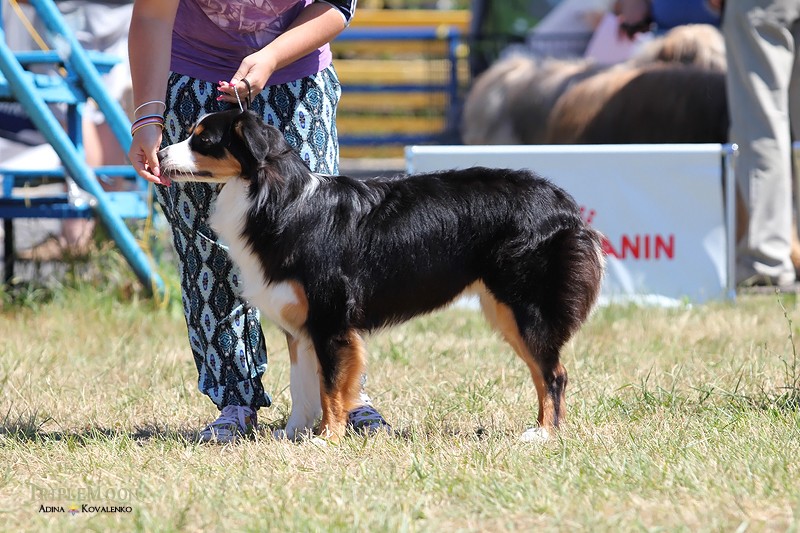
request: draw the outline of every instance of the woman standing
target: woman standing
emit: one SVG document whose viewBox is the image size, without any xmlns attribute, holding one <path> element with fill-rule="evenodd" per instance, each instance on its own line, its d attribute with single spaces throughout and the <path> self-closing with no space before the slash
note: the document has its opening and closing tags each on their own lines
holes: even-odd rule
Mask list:
<svg viewBox="0 0 800 533">
<path fill-rule="evenodd" d="M 238 273 L 206 221 L 217 187 L 202 183 L 179 183 L 163 187 L 156 153 L 160 147 L 184 140 L 199 116 L 250 101 L 250 108 L 270 124 L 277 127 L 314 172 L 333 174 L 338 172 L 338 144 L 335 119 L 341 88 L 331 62 L 330 41 L 346 28 L 354 14 L 356 1 L 274 0 L 135 0 L 129 36 L 129 54 L 136 111 L 132 126 L 133 142 L 128 156 L 141 177 L 158 184 L 156 195 L 173 232 L 173 242 L 180 260 L 182 296 L 190 343 L 199 375 L 199 388 L 221 411 L 219 418 L 199 433 L 202 441 L 230 442 L 254 429 L 257 410 L 272 402 L 260 382 L 268 361 L 258 311 L 239 298 Z M 357 430 L 389 427 L 363 394 L 364 405 L 350 413 L 350 422 Z"/>
</svg>

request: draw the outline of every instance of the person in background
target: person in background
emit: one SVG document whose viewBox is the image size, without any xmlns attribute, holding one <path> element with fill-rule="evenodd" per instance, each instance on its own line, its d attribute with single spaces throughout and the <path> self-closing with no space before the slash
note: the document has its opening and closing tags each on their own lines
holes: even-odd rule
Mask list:
<svg viewBox="0 0 800 533">
<path fill-rule="evenodd" d="M 471 17 L 469 35 L 469 59 L 470 75 L 472 79 L 476 78 L 500 57 L 502 51 L 510 45 L 524 43 L 529 32 L 550 9 L 550 3 L 543 0 L 472 0 L 470 3 Z"/>
<path fill-rule="evenodd" d="M 238 271 L 206 222 L 217 191 L 216 185 L 201 183 L 162 184 L 157 153 L 160 147 L 186 139 L 198 118 L 204 114 L 250 103 L 250 109 L 279 130 L 315 173 L 337 174 L 339 151 L 335 118 L 341 88 L 332 64 L 329 44 L 349 23 L 357 6 L 355 0 L 276 0 L 263 2 L 206 0 L 135 0 L 130 30 L 129 52 L 135 107 L 133 142 L 128 156 L 140 176 L 157 184 L 156 195 L 173 232 L 173 240 L 179 259 L 184 308 L 191 347 L 199 375 L 198 387 L 220 410 L 219 417 L 200 432 L 200 441 L 230 442 L 254 430 L 258 409 L 272 403 L 260 380 L 267 367 L 267 352 L 257 310 L 248 306 L 239 296 Z M 362 405 L 349 414 L 351 427 L 370 431 L 389 426 L 362 393 Z"/>
<path fill-rule="evenodd" d="M 706 0 L 618 0 L 617 4 L 620 21 L 620 29 L 631 36 L 639 32 L 653 31 L 662 32 L 684 24 L 709 24 L 718 26 L 720 22 L 719 11 Z"/>
<path fill-rule="evenodd" d="M 800 71 L 797 46 L 800 35 L 800 0 L 740 0 L 728 2 L 721 0 L 620 0 L 623 20 L 622 29 L 634 33 L 655 25 L 665 27 L 694 22 L 705 22 L 720 25 L 724 37 L 727 63 L 726 86 L 730 124 L 729 141 L 739 146 L 734 168 L 738 187 L 747 215 L 743 235 L 737 243 L 735 281 L 739 287 L 760 286 L 790 287 L 796 283 L 796 271 L 791 259 L 793 226 L 792 175 L 792 141 L 800 132 Z"/>
<path fill-rule="evenodd" d="M 735 164 L 735 174 L 749 217 L 744 236 L 738 244 L 736 282 L 743 287 L 757 285 L 785 287 L 795 284 L 796 274 L 791 258 L 791 237 L 793 232 L 792 171 L 792 138 L 800 133 L 800 59 L 798 55 L 800 40 L 800 0 L 740 0 L 724 2 L 712 0 L 712 5 L 723 10 L 722 31 L 725 38 L 728 69 L 726 80 L 730 118 L 730 140 L 738 145 L 739 151 Z"/>
</svg>

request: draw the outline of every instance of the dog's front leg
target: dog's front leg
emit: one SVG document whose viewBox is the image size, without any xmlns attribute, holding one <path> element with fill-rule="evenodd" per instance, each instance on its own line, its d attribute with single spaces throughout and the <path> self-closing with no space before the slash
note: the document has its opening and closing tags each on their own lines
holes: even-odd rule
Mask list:
<svg viewBox="0 0 800 533">
<path fill-rule="evenodd" d="M 320 400 L 320 386 L 318 374 L 318 361 L 312 343 L 306 338 L 297 338 L 287 334 L 287 341 L 290 357 L 290 381 L 291 411 L 285 430 L 275 430 L 274 435 L 278 438 L 288 438 L 292 440 L 297 440 L 306 436 L 311 436 L 315 423 L 322 411 Z"/>
<path fill-rule="evenodd" d="M 339 334 L 320 340 L 316 345 L 320 368 L 320 389 L 322 408 L 322 419 L 319 426 L 319 436 L 335 442 L 344 436 L 348 419 L 348 414 L 358 403 L 362 376 L 365 370 L 366 351 L 363 340 L 356 330 L 351 329 Z"/>
</svg>

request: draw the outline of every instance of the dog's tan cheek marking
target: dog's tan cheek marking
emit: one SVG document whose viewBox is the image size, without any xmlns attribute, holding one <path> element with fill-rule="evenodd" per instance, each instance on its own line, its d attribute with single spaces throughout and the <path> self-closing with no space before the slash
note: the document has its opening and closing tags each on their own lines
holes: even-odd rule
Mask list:
<svg viewBox="0 0 800 533">
<path fill-rule="evenodd" d="M 195 153 L 196 165 L 197 169 L 209 172 L 218 177 L 228 177 L 239 176 L 242 170 L 241 165 L 236 158 L 232 156 L 228 151 L 223 159 L 219 159 Z"/>
<path fill-rule="evenodd" d="M 554 407 L 546 389 L 546 385 L 539 367 L 521 335 L 512 311 L 508 306 L 497 301 L 495 297 L 482 285 L 479 295 L 483 312 L 487 320 L 503 337 L 511 346 L 515 352 L 525 363 L 528 367 L 536 389 L 538 401 L 538 419 L 540 426 L 548 429 L 553 427 Z M 474 284 L 471 288 L 478 289 Z"/>
<path fill-rule="evenodd" d="M 289 287 L 295 297 L 295 300 L 284 304 L 280 311 L 280 316 L 283 322 L 294 330 L 297 331 L 302 329 L 307 321 L 308 313 L 308 300 L 303 286 L 298 282 L 289 282 Z"/>
</svg>

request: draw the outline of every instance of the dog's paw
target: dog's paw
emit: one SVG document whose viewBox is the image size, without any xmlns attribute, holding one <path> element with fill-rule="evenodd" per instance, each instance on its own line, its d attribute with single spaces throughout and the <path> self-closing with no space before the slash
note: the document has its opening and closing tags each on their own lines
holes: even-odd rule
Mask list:
<svg viewBox="0 0 800 533">
<path fill-rule="evenodd" d="M 324 447 L 334 443 L 330 440 L 316 435 L 309 438 L 307 442 L 317 446 Z"/>
<path fill-rule="evenodd" d="M 518 438 L 523 442 L 541 444 L 547 442 L 550 436 L 548 431 L 544 428 L 540 427 L 535 427 L 527 430 Z"/>
<path fill-rule="evenodd" d="M 309 428 L 291 428 L 287 426 L 286 428 L 273 430 L 273 437 L 278 440 L 289 440 L 294 442 L 298 442 L 310 438 L 314 436 L 313 430 Z"/>
</svg>

